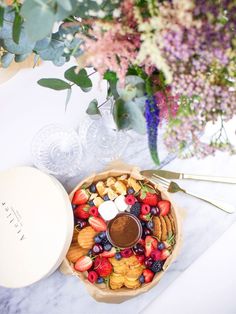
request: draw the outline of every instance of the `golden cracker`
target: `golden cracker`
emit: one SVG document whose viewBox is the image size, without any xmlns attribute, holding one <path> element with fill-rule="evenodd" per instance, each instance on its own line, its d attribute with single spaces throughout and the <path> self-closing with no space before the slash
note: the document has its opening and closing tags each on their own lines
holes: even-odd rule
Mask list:
<svg viewBox="0 0 236 314">
<path fill-rule="evenodd" d="M 88 226 L 81 230 L 78 235 L 78 244 L 83 248 L 89 249 L 93 246 L 94 242 L 94 237 L 96 236 L 97 232 L 90 226 Z"/>
<path fill-rule="evenodd" d="M 167 237 L 171 236 L 173 234 L 172 229 L 172 227 L 170 219 L 169 220 L 168 216 L 164 216 L 165 222 L 166 222 L 167 232 Z"/>
<path fill-rule="evenodd" d="M 168 217 L 171 223 L 172 231 L 173 234 L 175 234 L 176 230 L 175 226 L 175 222 L 171 214 L 169 214 Z"/>
<path fill-rule="evenodd" d="M 69 251 L 68 251 L 66 256 L 69 261 L 74 263 L 81 257 L 87 254 L 88 253 L 88 249 L 81 248 L 78 244 L 79 243 L 75 243 L 71 244 Z"/>
</svg>

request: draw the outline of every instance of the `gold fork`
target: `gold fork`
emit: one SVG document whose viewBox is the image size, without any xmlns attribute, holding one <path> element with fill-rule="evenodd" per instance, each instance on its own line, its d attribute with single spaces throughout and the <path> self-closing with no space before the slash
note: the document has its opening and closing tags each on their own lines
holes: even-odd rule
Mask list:
<svg viewBox="0 0 236 314">
<path fill-rule="evenodd" d="M 206 202 L 228 213 L 233 213 L 235 212 L 235 208 L 233 205 L 225 203 L 224 201 L 220 201 L 208 198 L 208 197 L 198 195 L 194 193 L 190 192 L 187 191 L 181 188 L 178 184 L 174 182 L 159 176 L 155 174 L 153 174 L 151 180 L 158 184 L 171 193 L 182 192 L 186 194 L 190 195 Z"/>
</svg>

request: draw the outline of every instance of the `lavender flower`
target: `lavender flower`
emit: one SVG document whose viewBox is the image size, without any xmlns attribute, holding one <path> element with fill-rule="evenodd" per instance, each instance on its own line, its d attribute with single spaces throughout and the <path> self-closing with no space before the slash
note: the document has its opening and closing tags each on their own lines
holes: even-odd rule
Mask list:
<svg viewBox="0 0 236 314">
<path fill-rule="evenodd" d="M 154 97 L 149 96 L 147 100 L 146 99 L 145 116 L 147 125 L 148 143 L 151 156 L 154 162 L 158 165 L 160 164 L 160 163 L 157 150 L 157 143 L 158 127 L 160 120 L 159 115 L 160 111 L 157 105 Z"/>
</svg>

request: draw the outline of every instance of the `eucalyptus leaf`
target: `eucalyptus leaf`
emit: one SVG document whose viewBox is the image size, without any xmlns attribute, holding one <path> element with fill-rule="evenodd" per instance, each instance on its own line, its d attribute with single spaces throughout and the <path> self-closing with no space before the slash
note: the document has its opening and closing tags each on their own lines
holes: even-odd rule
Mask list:
<svg viewBox="0 0 236 314">
<path fill-rule="evenodd" d="M 0 29 L 3 25 L 4 17 L 4 8 L 2 7 L 0 7 Z"/>
<path fill-rule="evenodd" d="M 16 12 L 14 22 L 13 24 L 12 37 L 15 43 L 18 44 L 19 42 L 21 30 L 22 20 L 21 16 Z"/>
<path fill-rule="evenodd" d="M 91 88 L 92 86 L 92 82 L 90 78 L 89 78 L 87 73 L 85 69 L 81 69 L 77 74 L 75 71 L 77 67 L 75 66 L 74 66 L 70 68 L 64 73 L 64 77 L 68 80 L 72 82 L 77 85 L 83 89 Z"/>
<path fill-rule="evenodd" d="M 20 35 L 19 42 L 18 44 L 15 43 L 12 38 L 5 38 L 3 41 L 3 48 L 4 48 L 11 53 L 16 54 L 24 54 L 32 52 L 33 48 L 34 48 L 35 44 L 34 42 L 30 42 L 26 34 L 26 32 L 24 28 L 22 28 L 21 31 Z"/>
<path fill-rule="evenodd" d="M 72 91 L 72 90 L 70 87 L 67 91 L 67 93 L 65 105 L 65 112 L 67 109 L 67 107 L 71 97 Z"/>
<path fill-rule="evenodd" d="M 19 55 L 15 55 L 15 62 L 18 62 L 16 63 L 21 62 L 22 62 L 27 59 L 27 57 L 31 54 L 23 54 Z"/>
<path fill-rule="evenodd" d="M 65 81 L 60 79 L 52 78 L 46 78 L 44 79 L 40 79 L 37 83 L 41 86 L 55 90 L 64 90 L 72 88 L 70 87 L 72 86 Z"/>
<path fill-rule="evenodd" d="M 25 0 L 22 6 L 21 11 L 22 16 L 25 18 L 25 25 L 27 33 L 29 37 L 32 41 L 36 41 L 42 39 L 47 36 L 51 33 L 52 29 L 55 19 L 54 13 L 52 7 L 48 4 L 42 1 L 30 0 Z"/>
<path fill-rule="evenodd" d="M 72 10 L 72 6 L 70 0 L 56 0 L 57 3 L 62 7 L 63 7 L 63 9 L 67 11 L 71 11 Z"/>
<path fill-rule="evenodd" d="M 48 48 L 49 45 L 51 41 L 51 36 L 47 36 L 49 37 L 46 37 L 36 42 L 36 44 L 34 48 L 34 50 L 38 52 L 39 51 L 46 50 L 44 49 Z"/>
<path fill-rule="evenodd" d="M 130 128 L 131 124 L 129 115 L 126 109 L 125 102 L 120 98 L 118 98 L 115 102 L 113 110 L 113 117 L 118 129 L 126 129 Z"/>
<path fill-rule="evenodd" d="M 86 113 L 90 115 L 96 115 L 101 114 L 99 109 L 98 106 L 98 101 L 95 99 L 93 99 L 89 104 L 88 109 L 87 107 Z"/>
<path fill-rule="evenodd" d="M 1 58 L 1 66 L 4 68 L 10 67 L 9 66 L 13 60 L 14 58 L 14 54 L 12 54 L 8 52 L 9 53 L 5 53 Z"/>
</svg>

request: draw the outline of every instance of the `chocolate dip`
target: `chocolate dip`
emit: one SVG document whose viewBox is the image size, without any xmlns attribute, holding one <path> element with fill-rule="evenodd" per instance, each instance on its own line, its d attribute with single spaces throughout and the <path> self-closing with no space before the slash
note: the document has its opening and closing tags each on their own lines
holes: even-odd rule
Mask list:
<svg viewBox="0 0 236 314">
<path fill-rule="evenodd" d="M 107 236 L 110 242 L 115 246 L 122 248 L 126 248 L 134 246 L 137 243 L 141 236 L 142 232 L 142 227 L 140 222 L 138 218 L 135 216 L 129 213 L 120 213 L 113 219 L 109 222 L 107 232 Z"/>
</svg>

